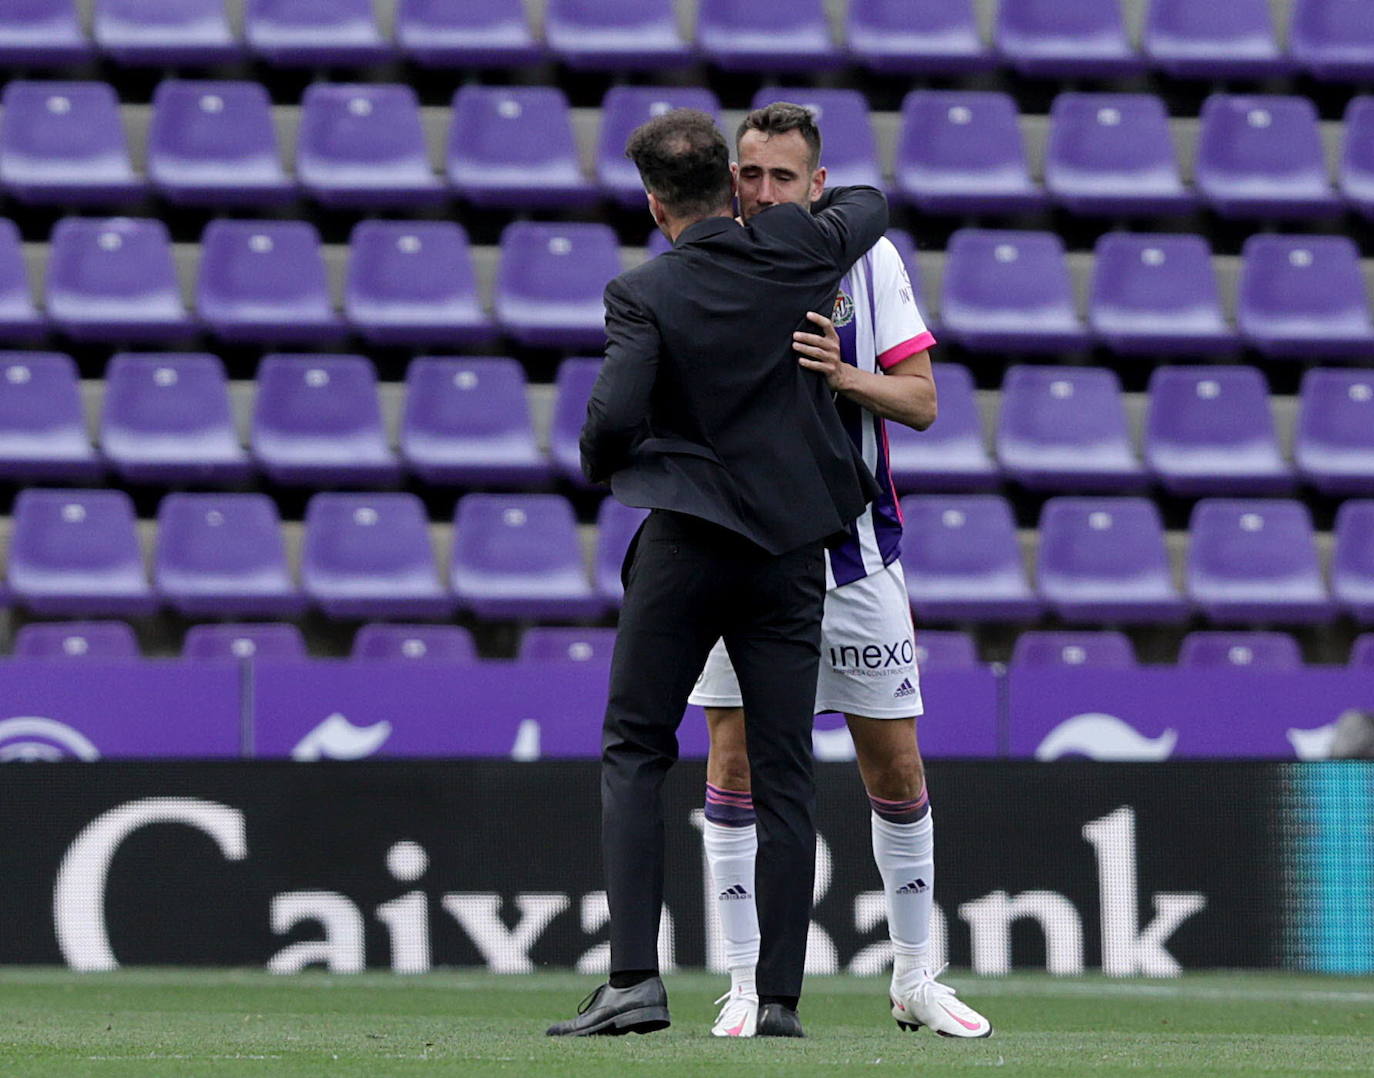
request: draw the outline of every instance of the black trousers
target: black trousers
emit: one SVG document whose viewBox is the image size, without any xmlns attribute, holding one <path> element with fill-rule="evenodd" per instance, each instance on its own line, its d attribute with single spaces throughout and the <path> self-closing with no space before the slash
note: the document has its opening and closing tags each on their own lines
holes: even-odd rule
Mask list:
<svg viewBox="0 0 1374 1078">
<path fill-rule="evenodd" d="M 650 514 L 627 555 L 625 595 L 613 659 L 602 750 L 602 833 L 611 923 L 611 970 L 657 969 L 656 945 L 663 894 L 664 850 L 661 786 L 678 753 L 676 734 L 692 687 L 715 641 L 723 637 L 739 679 L 748 725 L 748 749 L 759 840 L 756 882 L 762 948 L 755 982 L 761 995 L 800 995 L 811 906 L 815 858 L 814 787 L 811 735 L 824 587 L 824 556 L 821 542 L 775 556 L 737 534 L 690 516 L 657 510 Z"/>
</svg>

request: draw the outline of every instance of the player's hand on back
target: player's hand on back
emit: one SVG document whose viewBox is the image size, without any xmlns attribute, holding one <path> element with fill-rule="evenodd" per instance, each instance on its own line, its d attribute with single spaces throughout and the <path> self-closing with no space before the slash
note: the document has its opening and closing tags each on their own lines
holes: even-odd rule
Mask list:
<svg viewBox="0 0 1374 1078">
<path fill-rule="evenodd" d="M 819 333 L 799 331 L 793 333 L 794 349 L 799 354 L 799 362 L 803 367 L 823 375 L 832 391 L 842 392 L 846 387 L 846 379 L 853 368 L 842 360 L 840 342 L 833 322 L 823 315 L 809 311 L 806 318 L 821 329 Z"/>
</svg>

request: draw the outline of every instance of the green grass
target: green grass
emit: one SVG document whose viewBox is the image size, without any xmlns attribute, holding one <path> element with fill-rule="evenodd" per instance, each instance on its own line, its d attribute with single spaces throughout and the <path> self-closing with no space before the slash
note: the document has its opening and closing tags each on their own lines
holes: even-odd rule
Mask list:
<svg viewBox="0 0 1374 1078">
<path fill-rule="evenodd" d="M 997 1027 L 988 1041 L 961 1041 L 900 1032 L 885 1011 L 885 980 L 842 977 L 809 979 L 801 1011 L 809 1037 L 801 1041 L 712 1039 L 707 1032 L 724 979 L 691 973 L 667 978 L 674 1026 L 649 1037 L 546 1039 L 546 1024 L 570 1015 L 595 979 L 562 972 L 525 977 L 448 972 L 413 978 L 385 975 L 278 977 L 255 971 L 138 970 L 80 975 L 53 969 L 0 968 L 0 1074 L 7 1078 L 35 1076 L 242 1076 L 539 1075 L 614 1078 L 637 1074 L 682 1078 L 726 1073 L 756 1078 L 859 1074 L 916 1076 L 1017 1075 L 1304 1076 L 1374 1073 L 1374 983 L 1364 980 L 1273 974 L 1197 974 L 1170 981 L 1122 981 L 1023 974 L 1001 979 L 946 975 Z"/>
</svg>

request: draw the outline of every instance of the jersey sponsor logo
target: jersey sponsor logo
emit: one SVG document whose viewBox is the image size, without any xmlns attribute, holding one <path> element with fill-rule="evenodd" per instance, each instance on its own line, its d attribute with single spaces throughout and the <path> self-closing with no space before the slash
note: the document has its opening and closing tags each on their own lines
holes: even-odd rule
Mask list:
<svg viewBox="0 0 1374 1078">
<path fill-rule="evenodd" d="M 841 289 L 837 294 L 832 316 L 832 320 L 837 328 L 846 326 L 854 321 L 855 309 L 852 298 Z"/>
<path fill-rule="evenodd" d="M 915 663 L 915 650 L 911 638 L 906 637 L 894 642 L 877 644 L 831 646 L 827 648 L 831 667 L 837 669 L 896 671 Z"/>
</svg>

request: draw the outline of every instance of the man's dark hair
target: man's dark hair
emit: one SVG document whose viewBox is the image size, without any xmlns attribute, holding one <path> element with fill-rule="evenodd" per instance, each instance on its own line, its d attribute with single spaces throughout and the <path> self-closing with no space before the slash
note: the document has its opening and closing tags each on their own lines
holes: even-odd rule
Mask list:
<svg viewBox="0 0 1374 1078">
<path fill-rule="evenodd" d="M 789 102 L 775 102 L 749 112 L 740 123 L 736 133 L 736 145 L 748 131 L 756 131 L 769 136 L 796 131 L 802 136 L 809 149 L 809 169 L 814 172 L 819 166 L 822 144 L 821 135 L 812 111 L 801 105 Z"/>
<path fill-rule="evenodd" d="M 672 217 L 680 219 L 700 218 L 729 207 L 732 192 L 729 152 L 725 139 L 710 116 L 695 109 L 673 109 L 638 127 L 628 139 L 625 154 L 635 163 L 645 187 L 659 199 Z"/>
</svg>

